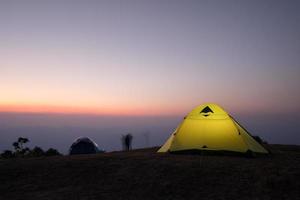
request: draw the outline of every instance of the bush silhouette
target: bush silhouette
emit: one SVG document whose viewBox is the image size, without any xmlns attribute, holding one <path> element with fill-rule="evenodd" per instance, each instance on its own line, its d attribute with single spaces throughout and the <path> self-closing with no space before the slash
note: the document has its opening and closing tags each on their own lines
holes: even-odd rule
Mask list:
<svg viewBox="0 0 300 200">
<path fill-rule="evenodd" d="M 19 137 L 17 141 L 12 144 L 14 148 L 15 151 L 5 150 L 1 155 L 0 153 L 0 158 L 5 158 L 24 157 L 32 157 L 51 156 L 62 155 L 58 150 L 51 148 L 46 151 L 44 151 L 41 147 L 35 146 L 32 150 L 25 146 L 25 144 L 29 142 L 29 139 L 27 138 Z"/>
<path fill-rule="evenodd" d="M 33 148 L 30 152 L 30 156 L 37 157 L 44 156 L 45 153 L 43 149 L 37 146 Z"/>
<path fill-rule="evenodd" d="M 265 142 L 261 137 L 257 136 L 253 136 L 254 139 L 260 144 L 268 144 L 266 140 Z"/>
<path fill-rule="evenodd" d="M 54 156 L 61 155 L 61 153 L 60 153 L 55 149 L 51 148 L 47 150 L 44 154 L 46 156 Z"/>
<path fill-rule="evenodd" d="M 1 158 L 5 158 L 6 159 L 15 157 L 15 155 L 12 151 L 8 150 L 5 150 L 0 156 Z"/>
</svg>

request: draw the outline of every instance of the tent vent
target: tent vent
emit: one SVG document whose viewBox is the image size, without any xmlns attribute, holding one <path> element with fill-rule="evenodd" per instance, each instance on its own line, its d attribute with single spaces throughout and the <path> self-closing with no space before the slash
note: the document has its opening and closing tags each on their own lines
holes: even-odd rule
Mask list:
<svg viewBox="0 0 300 200">
<path fill-rule="evenodd" d="M 199 113 L 211 113 L 209 112 L 214 113 L 208 106 L 207 106 Z M 204 114 L 204 116 L 205 116 L 205 115 Z M 207 116 L 208 116 L 208 115 L 207 114 Z"/>
</svg>

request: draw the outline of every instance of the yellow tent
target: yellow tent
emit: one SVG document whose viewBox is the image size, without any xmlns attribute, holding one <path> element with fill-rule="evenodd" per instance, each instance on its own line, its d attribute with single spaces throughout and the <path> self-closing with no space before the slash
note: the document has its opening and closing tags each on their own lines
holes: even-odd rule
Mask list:
<svg viewBox="0 0 300 200">
<path fill-rule="evenodd" d="M 166 142 L 157 152 L 174 152 L 192 150 L 207 150 L 230 151 L 244 153 L 248 152 L 265 153 L 269 152 L 261 145 L 237 122 L 220 107 L 215 104 L 205 104 L 197 107 L 188 114 L 172 134 Z"/>
</svg>

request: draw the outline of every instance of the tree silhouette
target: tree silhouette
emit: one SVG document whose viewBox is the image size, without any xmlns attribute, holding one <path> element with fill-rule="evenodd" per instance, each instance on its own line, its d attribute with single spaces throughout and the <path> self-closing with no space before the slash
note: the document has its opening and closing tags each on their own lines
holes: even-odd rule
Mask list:
<svg viewBox="0 0 300 200">
<path fill-rule="evenodd" d="M 29 139 L 21 137 L 19 137 L 17 141 L 12 144 L 15 150 L 15 153 L 19 155 L 23 155 L 29 152 L 30 150 L 30 149 L 26 147 L 25 149 L 24 143 L 25 144 L 29 142 Z"/>
<path fill-rule="evenodd" d="M 18 142 L 15 142 L 12 144 L 16 152 L 20 151 L 20 147 Z"/>
<path fill-rule="evenodd" d="M 24 144 L 29 142 L 29 140 L 30 139 L 26 138 L 19 137 L 18 140 L 18 142 L 20 146 L 21 150 L 24 149 Z"/>
</svg>

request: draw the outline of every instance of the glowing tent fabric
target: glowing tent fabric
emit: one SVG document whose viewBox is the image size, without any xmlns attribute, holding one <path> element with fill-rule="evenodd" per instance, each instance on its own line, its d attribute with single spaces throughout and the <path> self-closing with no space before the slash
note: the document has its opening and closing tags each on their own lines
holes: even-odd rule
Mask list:
<svg viewBox="0 0 300 200">
<path fill-rule="evenodd" d="M 71 146 L 69 151 L 70 155 L 81 154 L 91 154 L 98 153 L 99 151 L 98 145 L 90 139 L 85 137 L 81 137 L 77 139 L 76 139 Z"/>
<path fill-rule="evenodd" d="M 248 152 L 263 153 L 268 153 L 268 151 L 261 145 L 239 124 L 219 106 L 215 104 L 205 104 L 197 107 L 188 114 L 166 142 L 157 152 L 175 152 L 193 150 L 205 150 L 230 151 L 244 153 Z"/>
</svg>

